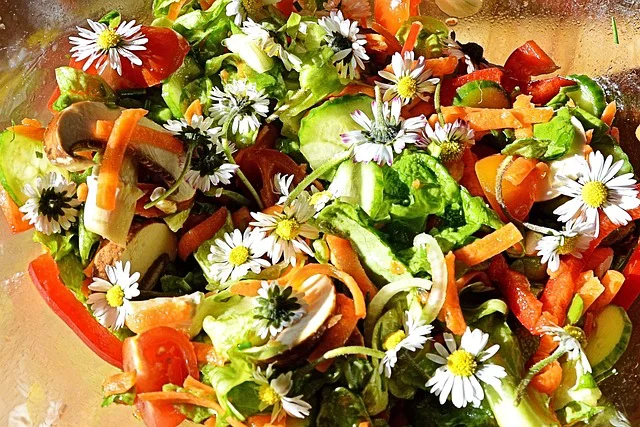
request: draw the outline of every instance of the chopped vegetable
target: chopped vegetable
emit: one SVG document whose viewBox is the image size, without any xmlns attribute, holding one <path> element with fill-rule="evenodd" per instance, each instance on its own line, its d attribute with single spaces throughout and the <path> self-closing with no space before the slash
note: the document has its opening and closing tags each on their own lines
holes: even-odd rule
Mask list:
<svg viewBox="0 0 640 427">
<path fill-rule="evenodd" d="M 212 215 L 185 233 L 179 241 L 178 246 L 178 255 L 182 260 L 186 260 L 192 253 L 196 251 L 201 244 L 210 239 L 224 226 L 227 219 L 228 212 L 226 208 L 223 207 L 219 209 Z"/>
<path fill-rule="evenodd" d="M 503 227 L 480 239 L 476 240 L 472 243 L 454 252 L 456 259 L 461 261 L 470 266 L 474 266 L 495 256 L 508 249 L 521 241 L 523 236 L 514 224 L 510 223 Z"/>
<path fill-rule="evenodd" d="M 611 303 L 625 282 L 625 276 L 621 273 L 615 270 L 608 270 L 602 278 L 601 283 L 604 287 L 604 290 L 592 305 L 591 309 L 596 312 L 600 310 Z"/>
<path fill-rule="evenodd" d="M 331 252 L 331 263 L 337 268 L 350 275 L 358 284 L 362 292 L 369 300 L 375 296 L 377 292 L 377 288 L 368 277 L 360 262 L 357 254 L 354 250 L 349 241 L 333 235 L 327 234 L 325 238 Z"/>
<path fill-rule="evenodd" d="M 444 304 L 440 313 L 441 320 L 444 320 L 449 330 L 455 334 L 461 336 L 465 331 L 467 326 L 461 310 L 457 287 L 455 277 L 455 256 L 450 252 L 445 257 L 447 268 L 448 279 L 446 295 Z"/>
<path fill-rule="evenodd" d="M 160 131 L 144 126 L 135 126 L 130 139 L 129 143 L 133 144 L 140 143 L 148 144 L 176 154 L 180 154 L 184 152 L 184 146 L 180 141 L 167 132 Z M 99 120 L 96 124 L 95 138 L 99 141 L 107 141 L 112 133 L 114 127 L 114 123 L 109 121 Z"/>
</svg>

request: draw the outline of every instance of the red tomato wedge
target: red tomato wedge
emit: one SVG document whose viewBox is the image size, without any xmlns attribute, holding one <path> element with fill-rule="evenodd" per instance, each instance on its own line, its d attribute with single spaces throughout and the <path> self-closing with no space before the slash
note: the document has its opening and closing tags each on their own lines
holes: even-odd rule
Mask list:
<svg viewBox="0 0 640 427">
<path fill-rule="evenodd" d="M 636 247 L 623 271 L 625 277 L 625 281 L 613 300 L 613 303 L 622 307 L 627 311 L 640 294 L 640 246 Z"/>
<path fill-rule="evenodd" d="M 199 378 L 196 355 L 187 335 L 175 329 L 165 326 L 161 326 L 146 331 L 135 337 L 127 338 L 124 342 L 122 354 L 125 371 L 137 370 L 136 389 L 138 393 L 161 391 L 163 385 L 171 383 L 181 385 L 186 377 L 190 375 L 195 378 Z"/>
<path fill-rule="evenodd" d="M 504 68 L 514 79 L 528 81 L 531 76 L 535 76 L 552 73 L 560 68 L 554 62 L 535 41 L 530 40 L 512 52 L 505 63 Z"/>
<path fill-rule="evenodd" d="M 169 402 L 145 402 L 137 399 L 136 406 L 146 426 L 147 427 L 175 427 L 181 424 L 186 418 L 186 416 L 176 410 L 173 404 Z"/>
<path fill-rule="evenodd" d="M 52 309 L 76 334 L 83 342 L 105 361 L 117 367 L 122 369 L 122 355 L 123 343 L 93 317 L 85 305 L 78 300 L 72 292 L 64 285 L 59 276 L 58 266 L 49 253 L 40 256 L 29 264 L 29 273 L 32 281 L 43 298 Z"/>
<path fill-rule="evenodd" d="M 141 66 L 132 65 L 130 61 L 125 58 L 122 59 L 122 76 L 118 75 L 116 71 L 107 66 L 100 76 L 115 90 L 134 88 L 144 88 L 157 85 L 167 78 L 181 66 L 189 49 L 189 44 L 181 35 L 169 28 L 142 26 L 141 31 L 148 40 L 145 51 L 136 51 L 136 55 L 143 61 Z M 76 61 L 72 59 L 70 66 L 81 69 L 86 61 Z M 86 71 L 91 74 L 98 74 L 97 70 L 93 64 Z"/>
</svg>

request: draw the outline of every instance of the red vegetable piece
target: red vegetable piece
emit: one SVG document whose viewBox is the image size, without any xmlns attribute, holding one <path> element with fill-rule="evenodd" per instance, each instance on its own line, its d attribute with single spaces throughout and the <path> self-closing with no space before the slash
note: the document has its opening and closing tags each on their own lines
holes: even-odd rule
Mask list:
<svg viewBox="0 0 640 427">
<path fill-rule="evenodd" d="M 527 87 L 527 93 L 533 97 L 531 101 L 535 104 L 545 104 L 558 94 L 561 88 L 567 86 L 572 86 L 576 84 L 575 81 L 563 78 L 564 77 L 556 76 L 551 78 L 534 81 L 529 83 Z"/>
<path fill-rule="evenodd" d="M 543 306 L 543 310 L 547 311 L 557 319 L 559 325 L 563 325 L 565 320 L 567 311 L 575 293 L 575 285 L 579 276 L 584 271 L 585 259 L 578 259 L 572 256 L 562 256 L 559 269 L 555 272 L 553 277 L 548 280 L 543 292 L 541 299 Z"/>
<path fill-rule="evenodd" d="M 623 271 L 625 278 L 625 280 L 622 286 L 614 298 L 612 303 L 620 306 L 627 310 L 628 310 L 640 294 L 640 246 L 637 246 L 628 261 Z"/>
<path fill-rule="evenodd" d="M 58 266 L 49 253 L 40 256 L 31 262 L 29 266 L 29 274 L 36 288 L 43 298 L 51 308 L 76 334 L 80 339 L 100 357 L 107 362 L 122 369 L 122 353 L 123 343 L 93 317 L 85 305 L 78 300 L 72 292 L 64 285 L 59 276 Z"/>
<path fill-rule="evenodd" d="M 441 95 L 441 101 L 442 105 L 451 105 L 456 92 L 456 89 L 471 81 L 484 80 L 489 80 L 501 84 L 504 74 L 504 72 L 498 68 L 485 68 L 487 69 L 478 70 L 468 74 L 451 79 L 447 79 L 443 80 Z"/>
<path fill-rule="evenodd" d="M 535 41 L 530 40 L 512 52 L 505 63 L 504 68 L 510 76 L 518 80 L 525 81 L 529 81 L 531 76 L 535 76 L 552 73 L 559 68 L 551 58 L 539 47 Z"/>
</svg>

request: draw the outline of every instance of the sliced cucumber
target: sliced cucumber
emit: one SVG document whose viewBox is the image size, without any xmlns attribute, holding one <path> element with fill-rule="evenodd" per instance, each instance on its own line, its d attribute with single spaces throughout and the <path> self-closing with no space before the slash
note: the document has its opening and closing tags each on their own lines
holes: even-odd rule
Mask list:
<svg viewBox="0 0 640 427">
<path fill-rule="evenodd" d="M 632 324 L 627 314 L 623 308 L 613 305 L 607 305 L 595 318 L 595 328 L 588 340 L 585 352 L 592 367 L 594 377 L 609 371 L 615 364 L 627 348 L 631 336 L 632 328 Z"/>
<path fill-rule="evenodd" d="M 488 80 L 477 80 L 469 82 L 458 88 L 453 103 L 454 106 L 460 106 L 486 108 L 508 108 L 511 106 L 508 93 L 496 82 Z"/>
<path fill-rule="evenodd" d="M 388 204 L 384 204 L 384 174 L 381 167 L 372 162 L 368 163 L 355 163 L 348 159 L 339 166 L 334 177 L 331 185 L 342 190 L 340 200 L 361 206 L 364 211 L 374 220 L 381 220 L 388 215 Z"/>
<path fill-rule="evenodd" d="M 22 206 L 27 201 L 27 197 L 22 190 L 26 184 L 35 185 L 36 178 L 51 172 L 57 172 L 68 178 L 68 172 L 51 164 L 45 154 L 42 142 L 6 130 L 0 134 L 0 183 L 18 206 Z"/>
<path fill-rule="evenodd" d="M 597 117 L 580 107 L 577 107 L 571 110 L 571 114 L 579 120 L 582 124 L 585 130 L 593 129 L 594 133 L 593 135 L 594 139 L 596 139 L 604 135 L 608 132 L 609 128 L 607 124 Z"/>
<path fill-rule="evenodd" d="M 572 75 L 567 77 L 577 82 L 579 86 L 566 87 L 562 89 L 564 93 L 575 102 L 575 104 L 598 118 L 601 117 L 604 110 L 607 104 L 604 91 L 597 82 L 585 75 Z"/>
<path fill-rule="evenodd" d="M 300 145 L 300 150 L 313 169 L 322 165 L 336 154 L 348 148 L 342 141 L 341 134 L 361 128 L 351 117 L 351 113 L 356 110 L 361 110 L 371 117 L 371 98 L 366 96 L 358 96 L 344 96 L 324 103 L 320 106 L 312 109 L 306 117 L 302 119 L 299 135 Z"/>
</svg>

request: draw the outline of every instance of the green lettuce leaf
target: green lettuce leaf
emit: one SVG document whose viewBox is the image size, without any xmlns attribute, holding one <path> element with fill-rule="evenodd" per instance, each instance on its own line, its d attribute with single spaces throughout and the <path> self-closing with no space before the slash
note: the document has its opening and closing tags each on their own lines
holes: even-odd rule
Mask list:
<svg viewBox="0 0 640 427">
<path fill-rule="evenodd" d="M 237 353 L 232 353 L 231 362 L 222 366 L 210 365 L 206 365 L 202 370 L 207 382 L 216 390 L 216 396 L 220 404 L 225 411 L 224 416 L 218 418 L 224 420 L 228 415 L 244 421 L 244 416 L 229 400 L 229 393 L 236 387 L 244 383 L 252 380 L 253 376 L 254 368 L 252 364 L 246 360 L 246 358 Z"/>
<path fill-rule="evenodd" d="M 371 420 L 366 410 L 364 403 L 360 397 L 343 387 L 339 387 L 327 393 L 322 401 L 316 422 L 318 426 L 348 427 L 357 426 L 361 423 L 367 423 L 371 424 Z"/>
<path fill-rule="evenodd" d="M 136 392 L 124 392 L 126 393 L 117 394 L 106 397 L 103 400 L 101 406 L 104 407 L 110 406 L 112 404 L 119 404 L 131 406 L 135 404 Z"/>
<path fill-rule="evenodd" d="M 60 95 L 53 105 L 53 107 L 56 111 L 60 111 L 74 103 L 85 101 L 115 102 L 116 98 L 116 94 L 106 82 L 99 76 L 89 74 L 81 70 L 70 67 L 60 67 L 55 70 L 56 78 L 60 91 Z"/>
<path fill-rule="evenodd" d="M 535 124 L 533 128 L 534 137 L 539 140 L 546 140 L 550 141 L 545 152 L 543 160 L 552 160 L 560 158 L 572 149 L 575 140 L 577 136 L 577 132 L 571 120 L 571 115 L 568 109 L 565 108 L 558 110 L 556 115 L 550 122 Z"/>
<path fill-rule="evenodd" d="M 54 260 L 58 261 L 70 254 L 74 254 L 75 246 L 73 242 L 75 235 L 70 231 L 66 231 L 63 233 L 56 233 L 49 235 L 47 235 L 36 230 L 33 235 L 33 241 L 42 244 L 50 253 Z"/>
</svg>

